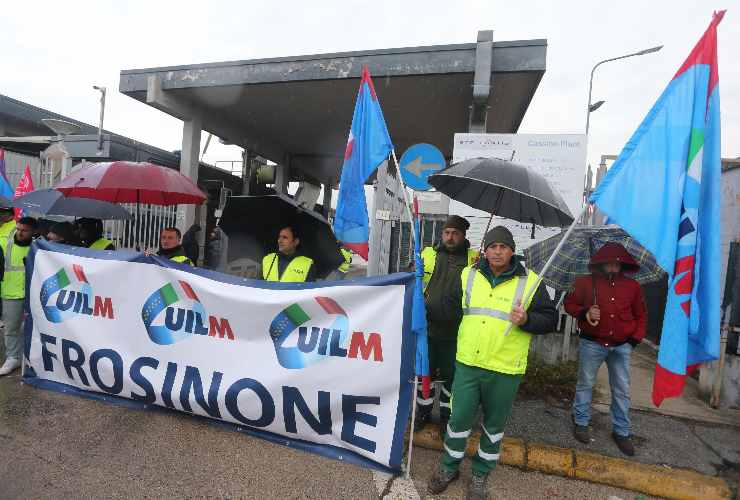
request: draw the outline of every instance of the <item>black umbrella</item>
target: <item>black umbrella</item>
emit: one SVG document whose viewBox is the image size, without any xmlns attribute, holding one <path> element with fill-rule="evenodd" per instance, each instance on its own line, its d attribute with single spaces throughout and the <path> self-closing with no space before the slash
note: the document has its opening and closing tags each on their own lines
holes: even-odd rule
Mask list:
<svg viewBox="0 0 740 500">
<path fill-rule="evenodd" d="M 219 224 L 229 238 L 228 261 L 246 257 L 260 263 L 266 254 L 277 250 L 277 239 L 279 230 L 288 225 L 296 227 L 300 234 L 300 245 L 297 252 L 314 260 L 317 276 L 323 277 L 338 267 L 343 261 L 343 257 L 338 247 L 336 238 L 327 220 L 319 214 L 299 206 L 291 197 L 281 194 L 260 196 L 233 196 L 228 199 Z"/>
<path fill-rule="evenodd" d="M 527 223 L 550 227 L 563 227 L 569 225 L 574 219 L 560 194 L 552 188 L 545 178 L 527 167 L 508 161 L 492 158 L 474 158 L 457 163 L 446 169 L 429 177 L 429 183 L 439 191 L 453 199 L 477 209 L 485 211 L 491 214 Z"/>
<path fill-rule="evenodd" d="M 107 220 L 124 220 L 134 218 L 126 209 L 119 205 L 108 202 L 84 198 L 66 198 L 61 191 L 54 189 L 39 189 L 24 195 L 12 201 L 12 206 L 41 215 L 60 215 L 78 217 L 86 217 Z"/>
<path fill-rule="evenodd" d="M 439 191 L 456 200 L 491 214 L 486 232 L 494 215 L 520 221 L 550 227 L 563 227 L 573 223 L 574 218 L 559 193 L 552 188 L 545 178 L 524 166 L 508 161 L 492 158 L 474 158 L 457 163 L 446 169 L 429 177 L 429 183 Z M 539 285 L 539 279 L 536 284 L 525 292 L 522 303 L 526 303 Z M 552 259 L 546 263 L 542 275 L 547 271 Z M 563 243 L 572 230 L 572 226 L 562 239 Z M 509 334 L 512 324 L 508 325 L 505 335 Z M 555 250 L 560 250 L 562 245 Z"/>
</svg>

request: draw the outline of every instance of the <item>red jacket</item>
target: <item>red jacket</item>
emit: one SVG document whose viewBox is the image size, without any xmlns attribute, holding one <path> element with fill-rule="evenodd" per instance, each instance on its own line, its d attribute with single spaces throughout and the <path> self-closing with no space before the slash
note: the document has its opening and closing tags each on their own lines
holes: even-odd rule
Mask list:
<svg viewBox="0 0 740 500">
<path fill-rule="evenodd" d="M 624 275 L 636 271 L 640 267 L 621 245 L 611 242 L 601 248 L 590 260 L 591 275 L 578 278 L 575 283 L 573 291 L 569 293 L 564 302 L 566 312 L 577 319 L 582 337 L 598 342 L 607 347 L 619 345 L 628 342 L 636 344 L 646 336 L 647 312 L 641 287 L 636 281 Z M 610 277 L 599 271 L 596 266 L 611 261 L 618 261 L 622 266 L 622 272 Z M 594 296 L 600 309 L 600 322 L 594 327 L 586 321 L 586 313 L 594 303 Z"/>
</svg>

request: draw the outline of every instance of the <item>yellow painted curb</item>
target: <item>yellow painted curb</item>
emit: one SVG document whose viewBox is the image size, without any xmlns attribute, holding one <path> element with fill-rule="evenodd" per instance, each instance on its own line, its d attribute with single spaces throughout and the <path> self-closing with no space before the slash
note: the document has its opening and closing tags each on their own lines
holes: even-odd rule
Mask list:
<svg viewBox="0 0 740 500">
<path fill-rule="evenodd" d="M 708 499 L 726 499 L 731 498 L 731 491 L 726 482 L 720 478 L 708 476 L 689 470 L 647 464 L 580 451 L 575 451 L 575 478 L 611 485 L 652 495 L 679 500 Z"/>
<path fill-rule="evenodd" d="M 726 482 L 720 478 L 708 476 L 689 470 L 652 465 L 571 449 L 535 443 L 528 443 L 516 438 L 504 438 L 502 445 L 500 463 L 525 469 L 613 486 L 655 496 L 678 500 L 718 500 L 731 498 L 732 493 Z M 429 423 L 424 429 L 414 434 L 414 444 L 428 449 L 443 450 L 442 437 L 437 426 Z M 466 449 L 466 455 L 471 456 L 476 453 L 481 433 L 472 433 Z"/>
</svg>

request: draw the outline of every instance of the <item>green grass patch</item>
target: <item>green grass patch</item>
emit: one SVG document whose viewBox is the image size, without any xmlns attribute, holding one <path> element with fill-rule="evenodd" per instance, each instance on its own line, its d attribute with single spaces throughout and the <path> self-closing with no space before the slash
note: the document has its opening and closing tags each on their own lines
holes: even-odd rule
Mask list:
<svg viewBox="0 0 740 500">
<path fill-rule="evenodd" d="M 536 358 L 529 357 L 527 369 L 519 388 L 517 398 L 521 400 L 543 399 L 561 402 L 571 402 L 574 397 L 578 371 L 578 361 L 570 361 L 552 365 L 548 365 Z"/>
</svg>

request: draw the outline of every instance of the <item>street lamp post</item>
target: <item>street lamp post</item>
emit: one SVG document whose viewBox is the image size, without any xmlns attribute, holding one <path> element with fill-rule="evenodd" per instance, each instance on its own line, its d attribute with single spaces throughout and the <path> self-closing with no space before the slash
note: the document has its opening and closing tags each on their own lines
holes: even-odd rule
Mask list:
<svg viewBox="0 0 740 500">
<path fill-rule="evenodd" d="M 102 86 L 93 86 L 94 89 L 100 91 L 101 95 L 100 104 L 100 112 L 98 132 L 98 143 L 97 145 L 98 155 L 102 155 L 103 145 L 103 125 L 105 106 L 106 91 L 106 87 Z"/>
<path fill-rule="evenodd" d="M 600 61 L 592 68 L 590 76 L 588 98 L 585 131 L 586 139 L 588 140 L 590 121 L 590 114 L 603 105 L 605 101 L 601 100 L 594 103 L 591 102 L 592 94 L 593 79 L 595 71 L 602 64 L 631 57 L 644 55 L 656 52 L 662 49 L 663 46 L 661 45 L 625 55 L 607 59 Z M 587 201 L 590 195 L 591 188 L 587 172 L 585 181 L 584 198 Z M 584 213 L 582 223 L 588 218 Z"/>
<path fill-rule="evenodd" d="M 606 59 L 599 62 L 592 68 L 590 76 L 588 99 L 585 132 L 588 136 L 590 121 L 590 113 L 600 107 L 605 101 L 599 101 L 592 104 L 591 100 L 592 94 L 592 89 L 594 73 L 597 67 L 605 63 L 631 57 L 644 55 L 656 52 L 662 49 L 662 45 L 629 54 L 613 58 Z"/>
</svg>

